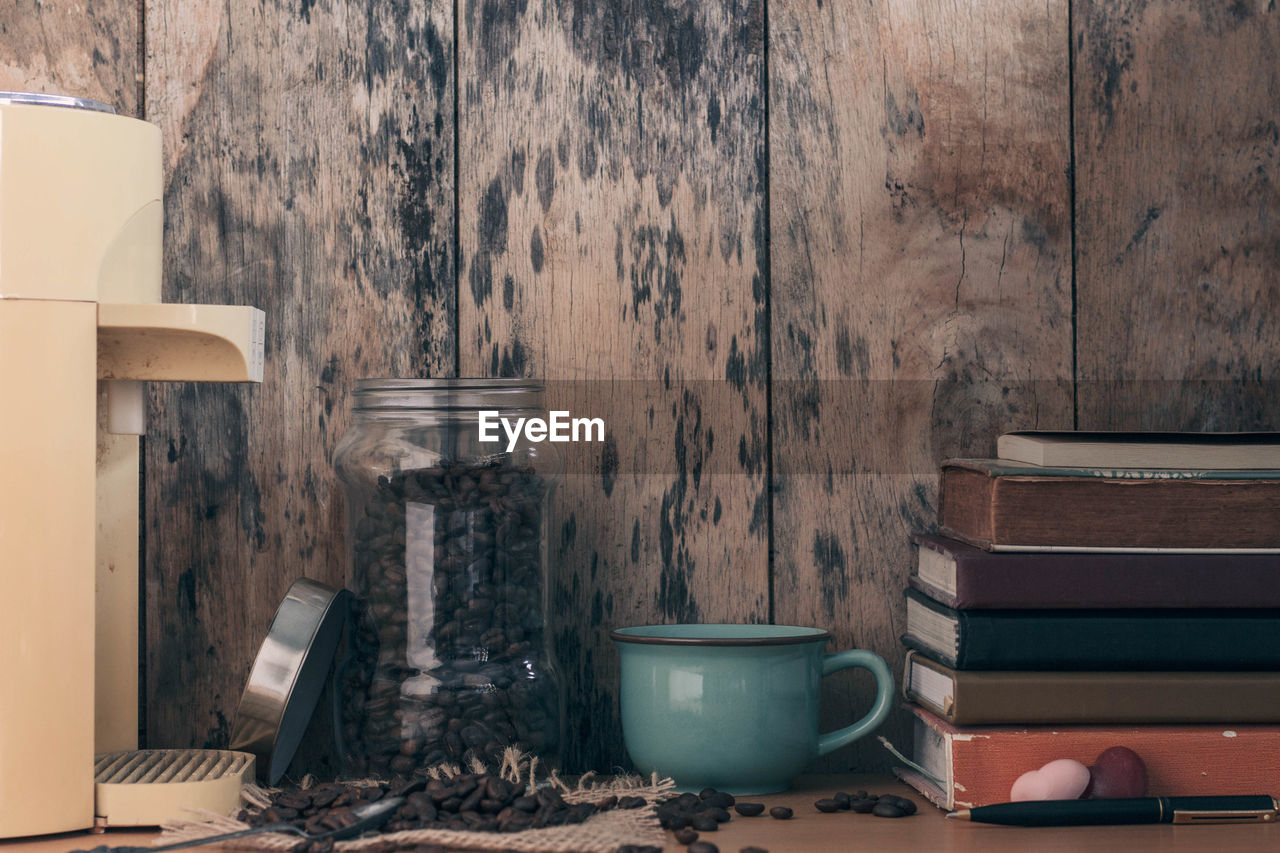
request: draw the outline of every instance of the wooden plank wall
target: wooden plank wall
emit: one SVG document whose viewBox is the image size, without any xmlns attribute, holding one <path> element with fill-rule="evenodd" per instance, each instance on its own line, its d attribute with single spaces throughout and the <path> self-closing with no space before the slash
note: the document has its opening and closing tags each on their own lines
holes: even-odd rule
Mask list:
<svg viewBox="0 0 1280 853">
<path fill-rule="evenodd" d="M 624 763 L 613 688 L 617 662 L 606 632 L 619 624 L 696 619 L 819 623 L 897 663 L 910 530 L 934 523 L 936 463 L 946 455 L 991 453 L 996 433 L 1022 427 L 1278 428 L 1276 311 L 1280 262 L 1280 15 L 1269 2 L 963 2 L 843 3 L 809 0 L 585 3 L 545 0 L 436 2 L 96 3 L 86 13 L 64 3 L 0 0 L 0 89 L 53 90 L 110 101 L 161 126 L 166 144 L 166 299 L 257 304 L 268 312 L 267 377 L 261 387 L 154 386 L 146 451 L 146 735 L 153 746 L 222 745 L 253 652 L 285 587 L 302 573 L 335 583 L 342 577 L 341 500 L 330 470 L 354 378 L 373 375 L 519 375 L 548 377 L 552 400 L 610 423 L 610 443 L 571 448 L 553 516 L 553 619 L 569 701 L 570 767 L 606 769 Z M 834 726 L 861 710 L 871 690 L 863 677 L 839 677 L 829 691 L 824 723 Z M 884 769 L 888 758 L 870 741 L 832 755 L 826 768 Z M 908 738 L 901 715 L 885 731 L 900 747 Z"/>
<path fill-rule="evenodd" d="M 108 0 L 87 6 L 67 0 L 4 0 L 0 5 L 0 91 L 65 93 L 110 104 L 121 114 L 140 117 L 140 86 L 143 69 L 140 38 L 140 12 L 137 0 Z"/>
<path fill-rule="evenodd" d="M 1078 247 L 1077 282 L 1080 428 L 1215 429 L 1274 429 L 1280 419 L 1280 337 L 1275 330 L 1280 293 L 1280 16 L 1273 2 L 1202 3 L 1187 1 L 1154 3 L 1078 3 L 1072 22 L 1077 63 L 1076 132 Z"/>
<path fill-rule="evenodd" d="M 257 305 L 267 313 L 266 373 L 261 386 L 155 385 L 147 442 L 147 733 L 152 745 L 224 745 L 250 663 L 290 582 L 303 575 L 340 586 L 343 578 L 342 504 L 331 466 L 332 449 L 347 425 L 347 393 L 358 376 L 455 374 L 453 255 L 453 11 L 452 4 L 235 2 L 214 7 L 198 2 L 151 2 L 147 8 L 147 118 L 161 126 L 166 143 L 166 300 Z"/>
<path fill-rule="evenodd" d="M 907 533 L 935 523 L 936 463 L 947 456 L 992 455 L 995 435 L 1010 428 L 1071 428 L 1071 333 L 1068 43 L 1066 9 L 1014 1 L 956 5 L 922 0 L 884 4 L 775 3 L 770 6 L 771 157 L 775 608 L 779 623 L 836 625 L 837 644 L 873 648 L 901 672 L 902 595 L 912 558 Z M 829 729 L 865 712 L 874 694 L 868 679 L 843 678 L 834 686 L 824 721 Z M 872 738 L 834 756 L 832 766 L 883 766 L 885 753 Z M 909 721 L 898 714 L 883 734 L 898 744 L 910 741 Z"/>
</svg>

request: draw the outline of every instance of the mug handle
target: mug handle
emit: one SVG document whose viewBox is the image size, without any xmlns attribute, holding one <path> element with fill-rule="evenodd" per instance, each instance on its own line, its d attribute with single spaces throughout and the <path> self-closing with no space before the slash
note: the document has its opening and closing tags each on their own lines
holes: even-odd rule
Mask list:
<svg viewBox="0 0 1280 853">
<path fill-rule="evenodd" d="M 818 754 L 823 755 L 857 740 L 881 724 L 888 715 L 895 690 L 895 682 L 884 660 L 874 653 L 866 650 L 858 649 L 823 655 L 822 677 L 847 668 L 863 668 L 869 670 L 875 678 L 877 687 L 876 700 L 870 712 L 857 722 L 829 733 L 819 735 Z"/>
</svg>

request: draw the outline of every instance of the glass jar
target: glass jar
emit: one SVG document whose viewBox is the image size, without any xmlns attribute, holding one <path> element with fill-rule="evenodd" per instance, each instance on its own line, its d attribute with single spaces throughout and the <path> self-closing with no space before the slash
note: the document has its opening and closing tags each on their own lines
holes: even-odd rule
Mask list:
<svg viewBox="0 0 1280 853">
<path fill-rule="evenodd" d="M 545 417 L 541 385 L 522 380 L 395 380 L 359 380 L 354 393 L 352 425 L 335 450 L 335 466 L 345 490 L 347 527 L 347 586 L 353 595 L 353 621 L 339 673 L 339 746 L 346 772 L 356 777 L 404 775 L 446 761 L 463 764 L 475 755 L 496 773 L 509 746 L 555 765 L 561 743 L 561 695 L 544 634 L 547 503 L 560 465 L 550 445 L 529 443 L 522 434 L 512 449 L 500 426 L 498 443 L 480 442 L 479 412 L 494 409 L 507 418 Z"/>
</svg>

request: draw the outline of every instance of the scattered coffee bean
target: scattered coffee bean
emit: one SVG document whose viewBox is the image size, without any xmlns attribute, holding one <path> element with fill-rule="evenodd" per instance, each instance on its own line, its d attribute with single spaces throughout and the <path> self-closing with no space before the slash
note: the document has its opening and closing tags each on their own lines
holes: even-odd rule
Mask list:
<svg viewBox="0 0 1280 853">
<path fill-rule="evenodd" d="M 290 824 L 309 832 L 322 832 L 347 826 L 357 821 L 351 807 L 358 803 L 375 801 L 388 793 L 405 798 L 382 829 L 389 832 L 432 828 L 492 832 L 515 832 L 531 828 L 581 823 L 597 812 L 597 805 L 590 803 L 569 804 L 553 789 L 544 788 L 531 795 L 523 795 L 523 787 L 489 774 L 463 774 L 446 780 L 408 780 L 401 778 L 373 784 L 323 784 L 305 791 L 289 790 L 275 793 L 268 807 L 256 813 L 245 812 L 242 819 L 252 827 L 277 822 L 282 810 L 293 812 L 297 816 L 287 819 Z"/>
<path fill-rule="evenodd" d="M 741 848 L 740 853 L 770 853 L 767 849 L 754 846 L 749 846 Z"/>
<path fill-rule="evenodd" d="M 702 801 L 698 795 L 687 792 L 682 794 L 673 801 L 685 810 L 694 810 L 702 807 Z"/>
<path fill-rule="evenodd" d="M 833 813 L 840 810 L 840 805 L 835 799 L 826 798 L 815 801 L 814 805 L 817 810 L 824 813 Z"/>
<path fill-rule="evenodd" d="M 901 807 L 882 798 L 875 806 L 872 811 L 875 816 L 893 818 L 903 817 L 907 814 Z"/>
<path fill-rule="evenodd" d="M 703 798 L 703 802 L 707 805 L 720 808 L 726 809 L 733 806 L 736 801 L 734 796 L 725 792 L 716 791 L 707 797 Z"/>
<path fill-rule="evenodd" d="M 672 830 L 681 830 L 688 826 L 692 819 L 691 816 L 681 813 L 659 812 L 659 822 L 663 829 Z"/>
<path fill-rule="evenodd" d="M 680 843 L 686 845 L 691 844 L 699 838 L 699 832 L 688 828 L 683 828 L 676 831 L 674 834 L 675 839 Z"/>
<path fill-rule="evenodd" d="M 745 817 L 754 817 L 762 814 L 765 808 L 764 804 L 751 802 L 739 802 L 734 804 L 734 809 L 741 815 Z"/>
<path fill-rule="evenodd" d="M 657 846 L 645 845 L 624 845 L 617 848 L 616 853 L 662 853 L 662 848 Z"/>
<path fill-rule="evenodd" d="M 719 823 L 727 822 L 731 819 L 731 815 L 726 809 L 717 807 L 712 807 L 705 810 L 704 813 L 709 815 Z"/>
<path fill-rule="evenodd" d="M 917 809 L 916 804 L 909 799 L 893 795 L 881 795 L 878 801 L 878 804 L 888 803 L 898 808 L 906 815 L 910 815 L 915 813 Z"/>
<path fill-rule="evenodd" d="M 856 813 L 867 814 L 872 812 L 877 803 L 875 799 L 864 797 L 851 800 L 850 805 L 850 810 Z"/>
<path fill-rule="evenodd" d="M 333 838 L 325 839 L 306 841 L 300 847 L 294 848 L 295 853 L 332 853 L 336 847 Z"/>
<path fill-rule="evenodd" d="M 769 809 L 769 813 L 772 818 L 782 820 L 790 819 L 793 815 L 793 811 L 791 808 L 782 806 L 776 806 Z"/>
<path fill-rule="evenodd" d="M 719 830 L 719 822 L 714 817 L 704 814 L 698 814 L 692 818 L 690 824 L 692 828 L 700 832 L 712 832 Z"/>
<path fill-rule="evenodd" d="M 647 803 L 644 797 L 636 796 L 625 796 L 617 800 L 617 807 L 620 809 L 625 809 L 629 810 L 644 807 Z"/>
<path fill-rule="evenodd" d="M 717 845 L 707 841 L 695 841 L 687 847 L 688 853 L 719 853 L 719 849 Z"/>
<path fill-rule="evenodd" d="M 349 661 L 342 680 L 342 725 L 339 733 L 348 773 L 385 778 L 448 761 L 463 763 L 473 755 L 497 767 L 507 746 L 550 757 L 559 749 L 559 692 L 548 671 L 543 638 L 541 536 L 545 482 L 532 469 L 503 456 L 483 461 L 442 461 L 431 467 L 398 471 L 378 479 L 370 494 L 349 509 L 351 556 L 347 585 L 355 592 Z M 401 688 L 410 682 L 430 685 L 428 690 Z M 409 614 L 433 614 L 426 620 L 409 620 Z"/>
<path fill-rule="evenodd" d="M 847 792 L 836 792 L 832 798 L 837 804 L 840 809 L 846 810 L 850 809 L 851 797 Z"/>
</svg>

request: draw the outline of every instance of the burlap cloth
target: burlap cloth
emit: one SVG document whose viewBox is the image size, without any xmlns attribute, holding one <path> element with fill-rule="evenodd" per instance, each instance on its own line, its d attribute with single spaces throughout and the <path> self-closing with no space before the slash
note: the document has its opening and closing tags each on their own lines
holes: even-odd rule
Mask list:
<svg viewBox="0 0 1280 853">
<path fill-rule="evenodd" d="M 439 829 L 425 829 L 379 834 L 335 843 L 336 851 L 360 851 L 375 848 L 385 849 L 388 842 L 407 849 L 419 844 L 433 844 L 459 850 L 496 851 L 526 851 L 530 853 L 611 853 L 624 845 L 664 845 L 664 834 L 653 808 L 613 809 L 595 814 L 583 823 L 508 833 L 470 832 Z M 555 772 L 539 780 L 537 762 L 509 752 L 499 773 L 507 781 L 527 784 L 530 788 L 547 785 L 556 787 L 568 803 L 596 802 L 610 795 L 643 796 L 651 807 L 659 796 L 675 787 L 671 779 L 617 776 L 601 778 L 589 773 L 571 784 L 562 781 Z M 203 811 L 197 819 L 166 822 L 157 844 L 186 841 L 249 828 L 247 823 Z M 304 843 L 300 837 L 282 833 L 268 833 L 221 843 L 228 849 L 288 851 Z M 249 808 L 261 808 L 269 804 L 270 791 L 250 785 L 241 795 Z M 442 765 L 431 770 L 432 777 L 447 778 L 462 772 L 456 765 Z M 486 773 L 486 767 L 473 761 L 469 772 Z"/>
</svg>

